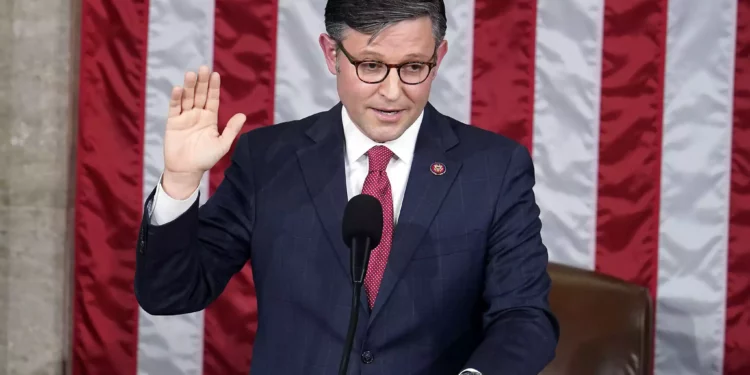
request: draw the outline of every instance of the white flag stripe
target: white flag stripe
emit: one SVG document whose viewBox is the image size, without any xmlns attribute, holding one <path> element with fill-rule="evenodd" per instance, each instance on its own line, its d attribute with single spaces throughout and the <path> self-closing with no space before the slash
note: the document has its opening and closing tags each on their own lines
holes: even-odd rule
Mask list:
<svg viewBox="0 0 750 375">
<path fill-rule="evenodd" d="M 314 113 L 328 109 L 339 101 L 336 86 L 335 76 L 329 73 L 318 40 L 320 34 L 325 32 L 324 15 L 326 0 L 278 0 L 276 73 L 275 78 L 274 123 L 294 120 L 306 117 Z M 341 63 L 348 63 L 345 58 Z"/>
<path fill-rule="evenodd" d="M 460 0 L 445 0 L 446 14 L 448 21 L 448 28 L 446 34 L 446 39 L 448 43 L 448 51 L 440 66 L 430 94 L 430 101 L 441 113 L 466 123 L 470 123 L 471 115 L 473 48 L 474 13 L 475 5 L 474 1 Z"/>
<path fill-rule="evenodd" d="M 665 81 L 660 228 L 659 268 L 656 311 L 655 374 L 721 375 L 723 366 L 728 229 L 728 219 L 736 14 L 736 0 L 687 0 L 669 2 Z"/>
<path fill-rule="evenodd" d="M 537 184 L 534 190 L 542 212 L 542 234 L 549 251 L 550 261 L 592 270 L 595 264 L 598 154 L 601 75 L 601 62 L 603 31 L 603 0 L 575 0 L 563 2 L 556 0 L 539 0 L 537 7 L 537 31 L 534 118 L 532 151 L 536 172 Z"/>
<path fill-rule="evenodd" d="M 177 84 L 182 85 L 185 71 L 196 71 L 201 64 L 212 66 L 214 38 L 214 2 L 202 0 L 150 0 L 145 117 L 145 136 L 143 185 L 144 201 L 156 184 L 163 170 L 163 142 L 168 104 L 172 86 Z M 139 318 L 137 369 L 139 375 L 202 374 L 204 325 L 202 312 L 176 316 L 153 316 L 140 309 Z M 201 203 L 208 198 L 208 173 L 201 182 Z"/>
</svg>

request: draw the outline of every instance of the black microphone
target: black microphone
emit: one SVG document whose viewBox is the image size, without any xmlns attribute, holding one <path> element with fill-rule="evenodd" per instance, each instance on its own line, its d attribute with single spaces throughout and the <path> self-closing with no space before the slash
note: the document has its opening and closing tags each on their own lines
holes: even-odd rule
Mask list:
<svg viewBox="0 0 750 375">
<path fill-rule="evenodd" d="M 339 375 L 346 375 L 349 359 L 357 324 L 359 312 L 359 301 L 361 293 L 361 288 L 364 281 L 371 252 L 380 243 L 383 229 L 383 211 L 382 206 L 378 199 L 369 195 L 361 194 L 352 198 L 348 203 L 344 212 L 342 227 L 343 240 L 350 249 L 350 256 L 351 278 L 353 289 L 352 301 L 349 325 L 339 369 Z"/>
</svg>

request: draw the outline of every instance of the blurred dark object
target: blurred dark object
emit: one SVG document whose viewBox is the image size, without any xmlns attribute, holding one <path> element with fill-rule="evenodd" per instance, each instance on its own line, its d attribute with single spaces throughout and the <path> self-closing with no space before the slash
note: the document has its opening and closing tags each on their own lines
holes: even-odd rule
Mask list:
<svg viewBox="0 0 750 375">
<path fill-rule="evenodd" d="M 652 360 L 653 306 L 648 289 L 602 274 L 557 264 L 550 264 L 548 268 L 552 281 L 550 304 L 560 323 L 561 335 L 555 359 L 541 374 L 546 375 L 643 375 L 650 374 Z"/>
</svg>

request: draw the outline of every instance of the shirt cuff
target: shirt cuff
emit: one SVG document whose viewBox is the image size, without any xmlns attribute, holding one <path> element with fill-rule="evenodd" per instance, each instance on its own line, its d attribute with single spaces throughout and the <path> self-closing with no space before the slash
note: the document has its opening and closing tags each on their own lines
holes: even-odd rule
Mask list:
<svg viewBox="0 0 750 375">
<path fill-rule="evenodd" d="M 194 203 L 198 197 L 199 187 L 187 198 L 183 200 L 177 200 L 168 195 L 162 188 L 161 177 L 156 188 L 154 199 L 152 203 L 151 222 L 150 220 L 151 225 L 162 225 L 172 221 L 187 211 Z"/>
</svg>

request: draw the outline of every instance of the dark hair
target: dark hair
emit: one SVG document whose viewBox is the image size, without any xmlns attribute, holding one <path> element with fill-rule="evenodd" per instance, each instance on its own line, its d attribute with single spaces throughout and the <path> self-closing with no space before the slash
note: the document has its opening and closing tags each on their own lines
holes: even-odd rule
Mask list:
<svg viewBox="0 0 750 375">
<path fill-rule="evenodd" d="M 343 38 L 345 32 L 348 28 L 373 37 L 389 26 L 402 21 L 423 17 L 428 17 L 432 20 L 433 34 L 437 44 L 444 39 L 447 26 L 444 0 L 328 0 L 325 10 L 325 20 L 326 32 L 335 40 L 340 42 Z"/>
</svg>

